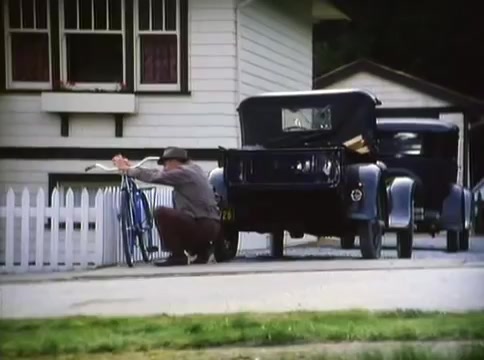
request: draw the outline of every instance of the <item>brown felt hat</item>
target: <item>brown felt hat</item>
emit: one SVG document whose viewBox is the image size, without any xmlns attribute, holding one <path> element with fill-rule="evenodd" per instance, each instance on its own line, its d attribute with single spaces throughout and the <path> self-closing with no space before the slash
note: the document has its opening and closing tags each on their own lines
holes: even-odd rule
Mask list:
<svg viewBox="0 0 484 360">
<path fill-rule="evenodd" d="M 164 150 L 164 151 L 158 162 L 160 164 L 167 160 L 179 160 L 184 161 L 188 160 L 188 154 L 186 150 L 181 148 L 175 147 L 169 147 Z"/>
</svg>

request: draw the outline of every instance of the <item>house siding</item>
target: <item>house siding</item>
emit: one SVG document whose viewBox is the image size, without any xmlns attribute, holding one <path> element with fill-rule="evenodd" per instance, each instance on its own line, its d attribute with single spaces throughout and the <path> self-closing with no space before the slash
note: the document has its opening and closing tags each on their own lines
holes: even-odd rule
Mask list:
<svg viewBox="0 0 484 360">
<path fill-rule="evenodd" d="M 261 92 L 307 90 L 311 89 L 312 85 L 312 23 L 310 6 L 302 7 L 300 3 L 287 0 L 258 0 L 240 9 L 237 27 L 239 46 L 240 101 L 244 98 Z"/>
<path fill-rule="evenodd" d="M 189 82 L 190 95 L 137 95 L 137 113 L 124 118 L 124 133 L 122 138 L 114 138 L 114 118 L 109 115 L 75 115 L 70 116 L 69 137 L 60 137 L 60 121 L 57 114 L 42 113 L 40 95 L 1 95 L 0 100 L 0 146 L 55 146 L 86 147 L 163 147 L 175 145 L 193 148 L 215 148 L 219 146 L 236 146 L 238 137 L 236 109 L 236 57 L 235 14 L 234 1 L 220 0 L 189 0 Z"/>
<path fill-rule="evenodd" d="M 361 72 L 348 77 L 327 87 L 327 89 L 356 88 L 369 91 L 377 96 L 382 103 L 381 108 L 387 108 L 418 107 L 444 107 L 454 105 L 442 100 L 422 93 L 392 81 L 387 80 L 369 73 Z M 462 113 L 450 113 L 440 115 L 440 120 L 455 124 L 459 127 L 460 134 L 458 148 L 458 163 L 459 169 L 457 182 L 462 185 L 463 177 L 463 162 L 464 158 L 463 147 L 463 129 L 464 119 Z"/>
<path fill-rule="evenodd" d="M 215 148 L 219 146 L 232 147 L 237 145 L 238 129 L 236 110 L 236 38 L 234 1 L 220 0 L 189 0 L 189 85 L 190 95 L 173 95 L 145 94 L 136 96 L 137 113 L 125 116 L 123 122 L 123 137 L 115 138 L 115 123 L 112 115 L 71 114 L 69 118 L 69 137 L 60 137 L 60 116 L 41 111 L 41 94 L 4 94 L 0 96 L 0 147 L 54 147 L 113 148 L 113 153 L 124 148 L 161 148 L 169 146 L 180 146 L 188 148 Z M 11 187 L 18 193 L 25 187 L 36 191 L 40 187 L 48 191 L 48 173 L 82 173 L 85 166 L 97 162 L 110 164 L 102 161 L 66 160 L 0 160 L 0 196 L 4 198 L 6 190 Z M 201 161 L 201 165 L 208 171 L 217 165 L 215 161 Z"/>
<path fill-rule="evenodd" d="M 310 89 L 312 81 L 312 24 L 309 4 L 306 10 L 290 1 L 256 0 L 237 12 L 234 0 L 189 0 L 189 95 L 140 94 L 136 96 L 136 113 L 123 117 L 123 137 L 115 137 L 115 123 L 112 115 L 70 114 L 69 119 L 69 137 L 61 137 L 61 121 L 59 115 L 41 111 L 41 94 L 18 94 L 8 93 L 0 95 L 0 147 L 54 147 L 113 148 L 113 153 L 126 148 L 161 148 L 169 146 L 180 146 L 188 148 L 200 148 L 235 147 L 239 145 L 239 132 L 236 108 L 240 99 L 239 94 L 246 96 L 264 91 L 281 91 Z M 50 160 L 0 160 L 0 191 L 3 195 L 9 186 L 19 191 L 25 187 L 36 189 L 41 186 L 47 191 L 48 173 L 81 173 L 86 165 L 104 161 Z M 216 166 L 216 161 L 202 162 L 207 171 Z"/>
</svg>

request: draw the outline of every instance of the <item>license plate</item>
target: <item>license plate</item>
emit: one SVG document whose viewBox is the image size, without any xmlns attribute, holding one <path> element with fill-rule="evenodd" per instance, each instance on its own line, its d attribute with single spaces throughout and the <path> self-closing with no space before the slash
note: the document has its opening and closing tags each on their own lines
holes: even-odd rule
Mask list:
<svg viewBox="0 0 484 360">
<path fill-rule="evenodd" d="M 229 222 L 234 220 L 235 218 L 234 210 L 232 209 L 223 209 L 222 212 L 222 219 L 223 221 L 227 221 Z"/>
</svg>

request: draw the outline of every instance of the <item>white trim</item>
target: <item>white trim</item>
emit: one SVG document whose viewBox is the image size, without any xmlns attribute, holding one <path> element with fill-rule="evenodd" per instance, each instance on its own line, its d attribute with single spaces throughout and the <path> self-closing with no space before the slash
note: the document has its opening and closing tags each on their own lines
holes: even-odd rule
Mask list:
<svg viewBox="0 0 484 360">
<path fill-rule="evenodd" d="M 117 83 L 76 83 L 73 85 L 66 85 L 65 87 L 66 89 L 75 90 L 94 90 L 98 89 L 103 90 L 120 90 L 120 85 Z"/>
<path fill-rule="evenodd" d="M 134 54 L 134 76 L 135 90 L 140 91 L 179 91 L 181 88 L 181 68 L 182 64 L 180 60 L 181 46 L 181 37 L 180 24 L 181 26 L 180 0 L 176 0 L 176 30 L 151 30 L 152 26 L 152 18 L 151 14 L 152 8 L 152 1 L 149 2 L 149 9 L 150 15 L 149 30 L 139 30 L 139 0 L 133 0 L 133 7 L 134 18 L 133 25 L 133 38 L 134 42 L 133 46 Z M 177 35 L 177 84 L 141 84 L 141 36 L 150 36 L 153 35 Z M 162 0 L 163 12 L 163 29 L 166 29 L 166 2 Z"/>
<path fill-rule="evenodd" d="M 22 6 L 22 2 L 20 2 L 20 28 L 10 28 L 8 1 L 4 1 L 4 35 L 5 57 L 5 66 L 4 70 L 6 82 L 5 86 L 8 89 L 43 90 L 51 88 L 52 76 L 52 45 L 50 22 L 50 0 L 46 0 L 47 29 L 27 28 L 23 28 Z M 49 64 L 48 68 L 49 78 L 48 82 L 14 81 L 13 79 L 12 50 L 11 33 L 40 34 L 46 34 L 48 38 L 48 60 Z M 36 17 L 35 1 L 33 2 L 34 22 L 34 28 L 37 24 Z"/>
<path fill-rule="evenodd" d="M 131 114 L 136 113 L 136 98 L 134 94 L 118 93 L 113 93 L 91 92 L 87 93 L 67 92 L 43 92 L 41 95 L 41 111 L 57 113 L 61 112 L 70 113 L 79 113 L 124 114 Z"/>
<path fill-rule="evenodd" d="M 59 0 L 59 32 L 60 54 L 60 62 L 61 66 L 60 75 L 60 79 L 63 83 L 68 81 L 67 61 L 67 35 L 72 34 L 107 35 L 121 35 L 122 47 L 122 83 L 126 83 L 126 48 L 125 39 L 126 35 L 125 20 L 125 0 L 116 0 L 121 2 L 121 30 L 113 30 L 109 29 L 109 1 L 107 1 L 106 16 L 106 30 L 94 30 L 94 2 L 91 0 L 91 29 L 80 29 L 80 19 L 79 0 L 76 0 L 77 22 L 76 29 L 66 29 L 65 27 L 64 0 Z M 76 90 L 93 90 L 97 89 L 104 90 L 116 90 L 118 87 L 118 82 L 106 83 L 90 83 L 76 82 L 74 86 L 69 86 L 69 89 Z"/>
</svg>

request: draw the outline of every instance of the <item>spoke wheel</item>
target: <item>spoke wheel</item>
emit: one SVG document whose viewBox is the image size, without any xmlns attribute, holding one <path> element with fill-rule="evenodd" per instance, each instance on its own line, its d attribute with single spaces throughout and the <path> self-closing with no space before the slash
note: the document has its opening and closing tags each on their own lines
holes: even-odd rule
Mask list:
<svg viewBox="0 0 484 360">
<path fill-rule="evenodd" d="M 468 251 L 470 247 L 469 240 L 469 229 L 465 229 L 460 232 L 460 236 L 459 249 L 461 251 Z"/>
<path fill-rule="evenodd" d="M 377 217 L 378 218 L 362 222 L 359 227 L 360 249 L 363 259 L 379 259 L 381 256 L 382 245 L 383 239 L 383 231 L 382 226 L 380 222 L 383 218 L 383 211 L 384 211 L 382 191 L 378 191 L 376 202 L 377 204 Z"/>
<path fill-rule="evenodd" d="M 398 258 L 408 259 L 412 257 L 413 246 L 414 230 L 414 202 L 412 201 L 411 209 L 410 213 L 411 217 L 410 223 L 408 228 L 397 232 L 397 254 Z"/>
<path fill-rule="evenodd" d="M 214 255 L 217 262 L 224 262 L 229 261 L 235 258 L 237 254 L 239 243 L 239 233 L 236 229 L 227 228 L 223 230 L 222 229 L 219 239 L 215 242 L 214 247 Z"/>
<path fill-rule="evenodd" d="M 140 227 L 141 230 L 138 234 L 138 243 L 141 254 L 144 262 L 147 263 L 151 262 L 153 257 L 153 252 L 149 251 L 152 247 L 153 240 L 152 238 L 153 220 L 150 209 L 148 201 L 145 193 L 141 192 L 140 197 L 141 205 L 144 216 L 142 216 Z"/>
<path fill-rule="evenodd" d="M 454 253 L 458 251 L 460 246 L 459 242 L 459 232 L 451 230 L 448 230 L 447 233 L 447 252 L 452 253 Z"/>
<path fill-rule="evenodd" d="M 131 206 L 129 201 L 129 197 L 127 192 L 123 191 L 121 195 L 121 233 L 122 237 L 123 251 L 127 265 L 132 268 L 134 264 L 134 244 L 136 236 L 134 228 L 133 217 Z"/>
<path fill-rule="evenodd" d="M 276 231 L 271 234 L 271 253 L 272 257 L 277 258 L 283 258 L 284 254 L 284 232 L 282 231 Z"/>
<path fill-rule="evenodd" d="M 340 238 L 340 242 L 342 250 L 343 249 L 354 249 L 355 247 L 355 235 L 353 234 L 346 234 Z"/>
</svg>

